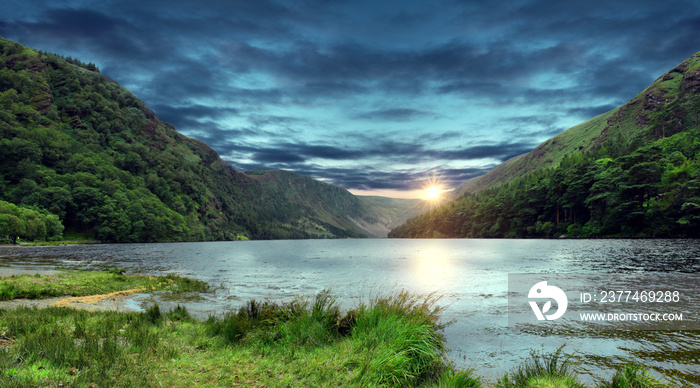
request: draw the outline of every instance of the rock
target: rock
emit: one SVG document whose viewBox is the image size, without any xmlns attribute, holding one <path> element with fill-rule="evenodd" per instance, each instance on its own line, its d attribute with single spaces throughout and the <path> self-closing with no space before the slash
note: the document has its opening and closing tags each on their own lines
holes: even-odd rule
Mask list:
<svg viewBox="0 0 700 388">
<path fill-rule="evenodd" d="M 648 92 L 644 97 L 642 106 L 642 110 L 636 119 L 637 124 L 642 127 L 646 127 L 650 121 L 649 116 L 651 112 L 653 112 L 661 106 L 665 105 L 670 99 L 665 98 L 667 91 L 663 89 L 655 89 Z"/>
<path fill-rule="evenodd" d="M 700 68 L 694 70 L 684 74 L 683 79 L 681 86 L 681 90 L 685 92 L 694 93 L 700 93 Z"/>
</svg>

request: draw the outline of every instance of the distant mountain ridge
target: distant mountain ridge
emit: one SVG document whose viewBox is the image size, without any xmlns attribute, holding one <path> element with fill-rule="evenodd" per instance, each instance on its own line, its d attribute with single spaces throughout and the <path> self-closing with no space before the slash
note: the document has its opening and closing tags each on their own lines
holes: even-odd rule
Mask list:
<svg viewBox="0 0 700 388">
<path fill-rule="evenodd" d="M 156 114 L 130 92 L 99 72 L 94 64 L 30 49 L 17 43 L 0 38 L 0 200 L 10 203 L 3 208 L 18 215 L 0 216 L 0 237 L 28 236 L 26 215 L 35 209 L 45 214 L 34 219 L 60 220 L 67 234 L 116 242 L 313 238 L 384 237 L 392 224 L 382 221 L 381 205 L 369 206 L 346 190 L 289 171 L 255 171 L 248 174 L 236 170 L 205 143 L 178 133 L 172 125 L 160 121 Z M 33 229 L 32 237 L 58 239 L 63 228 L 52 224 L 41 233 Z"/>
<path fill-rule="evenodd" d="M 431 212 L 414 218 L 391 232 L 389 237 L 556 237 L 561 235 L 576 237 L 667 237 L 700 236 L 700 100 L 700 53 L 697 53 L 660 77 L 646 89 L 624 105 L 569 129 L 546 141 L 529 153 L 510 159 L 482 176 L 471 179 L 459 186 L 452 194 L 453 201 Z"/>
<path fill-rule="evenodd" d="M 337 228 L 355 232 L 360 236 L 385 237 L 392 228 L 399 225 L 411 216 L 417 215 L 420 210 L 419 204 L 424 201 L 412 199 L 397 199 L 381 197 L 354 196 L 345 189 L 322 182 L 294 172 L 282 170 L 258 170 L 246 172 L 265 188 L 262 192 L 261 201 L 271 207 L 271 216 L 279 216 L 285 209 L 275 209 L 276 204 L 290 204 L 302 208 L 314 204 L 308 215 L 297 219 L 297 226 L 303 230 L 322 236 L 330 237 L 343 232 Z"/>
<path fill-rule="evenodd" d="M 386 237 L 389 232 L 394 228 L 404 223 L 409 219 L 425 211 L 426 209 L 426 201 L 417 199 L 392 198 L 377 196 L 358 196 L 360 203 L 365 215 L 361 218 L 354 218 L 353 221 L 359 226 L 373 235 L 380 237 Z"/>
</svg>

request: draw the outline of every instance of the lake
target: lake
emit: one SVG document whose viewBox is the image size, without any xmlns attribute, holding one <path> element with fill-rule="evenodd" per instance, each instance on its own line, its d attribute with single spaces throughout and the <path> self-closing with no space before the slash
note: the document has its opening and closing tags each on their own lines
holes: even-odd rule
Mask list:
<svg viewBox="0 0 700 388">
<path fill-rule="evenodd" d="M 661 272 L 684 274 L 700 274 L 700 244 L 695 240 L 425 240 L 368 239 L 364 240 L 301 240 L 146 244 L 109 244 L 44 247 L 3 248 L 0 252 L 0 265 L 27 266 L 56 265 L 83 268 L 115 266 L 133 273 L 155 274 L 174 273 L 199 279 L 220 287 L 216 293 L 188 307 L 205 315 L 236 308 L 249 299 L 286 301 L 298 295 L 309 296 L 329 287 L 345 309 L 375 295 L 403 289 L 422 294 L 435 292 L 443 296 L 439 303 L 446 306 L 443 321 L 455 321 L 444 330 L 451 357 L 458 367 L 475 369 L 476 373 L 493 382 L 518 365 L 534 350 L 550 352 L 565 344 L 564 353 L 574 354 L 585 382 L 592 383 L 599 377 L 609 379 L 615 366 L 634 361 L 652 368 L 657 375 L 667 376 L 677 382 L 700 384 L 700 331 L 609 331 L 583 330 L 565 325 L 552 329 L 547 326 L 508 327 L 508 273 L 569 273 L 592 274 Z"/>
</svg>

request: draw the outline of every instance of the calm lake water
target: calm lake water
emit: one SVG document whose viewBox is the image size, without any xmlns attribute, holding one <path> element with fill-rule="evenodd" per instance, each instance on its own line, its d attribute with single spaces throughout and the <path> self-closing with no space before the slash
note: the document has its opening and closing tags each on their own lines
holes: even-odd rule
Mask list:
<svg viewBox="0 0 700 388">
<path fill-rule="evenodd" d="M 561 326 L 554 330 L 545 326 L 508 328 L 508 273 L 616 273 L 645 272 L 700 273 L 700 243 L 694 240 L 415 240 L 372 239 L 368 240 L 315 240 L 96 245 L 25 248 L 5 248 L 0 251 L 0 265 L 24 266 L 55 265 L 84 268 L 116 266 L 129 272 L 150 274 L 173 273 L 203 280 L 221 289 L 190 307 L 206 315 L 236 308 L 249 299 L 288 300 L 298 295 L 311 296 L 324 288 L 331 288 L 343 307 L 348 308 L 374 295 L 404 289 L 419 293 L 436 292 L 443 296 L 439 303 L 447 307 L 442 320 L 455 321 L 444 330 L 451 357 L 458 367 L 471 368 L 489 381 L 495 381 L 527 358 L 532 350 L 550 352 L 565 344 L 564 351 L 579 361 L 584 381 L 591 384 L 598 378 L 610 379 L 614 367 L 633 361 L 643 364 L 679 383 L 700 384 L 700 331 L 600 331 Z"/>
</svg>

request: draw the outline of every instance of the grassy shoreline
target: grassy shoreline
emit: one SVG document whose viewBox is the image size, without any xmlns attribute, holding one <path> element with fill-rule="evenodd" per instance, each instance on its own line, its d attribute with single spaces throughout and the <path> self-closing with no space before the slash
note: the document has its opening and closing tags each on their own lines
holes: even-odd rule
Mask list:
<svg viewBox="0 0 700 388">
<path fill-rule="evenodd" d="M 104 294 L 127 290 L 141 290 L 145 292 L 158 291 L 183 292 L 200 292 L 207 291 L 209 286 L 200 281 L 172 275 L 153 277 L 154 276 L 125 275 L 123 271 L 118 269 L 102 271 L 83 271 L 71 270 L 59 271 L 55 274 L 47 275 L 36 274 L 32 275 L 14 275 L 0 278 L 0 301 L 16 299 L 36 299 L 66 296 L 74 297 Z"/>
<path fill-rule="evenodd" d="M 372 387 L 391 386 L 414 387 L 484 387 L 489 386 L 471 371 L 457 371 L 451 366 L 446 354 L 438 316 L 442 310 L 435 295 L 419 296 L 403 292 L 377 297 L 348 311 L 341 311 L 329 291 L 324 291 L 310 299 L 299 298 L 284 304 L 250 301 L 235 311 L 205 320 L 193 319 L 183 306 L 164 313 L 156 303 L 144 313 L 108 312 L 90 312 L 66 308 L 21 308 L 0 311 L 0 386 L 58 386 L 99 387 L 113 386 L 174 387 L 207 386 L 308 387 Z M 572 370 L 573 366 L 560 350 L 554 354 L 534 355 L 519 368 L 500 379 L 495 387 L 582 387 Z M 51 284 L 65 295 L 99 293 L 121 287 L 132 288 L 134 283 L 149 281 L 147 287 L 173 290 L 176 281 L 161 281 L 157 278 L 124 276 L 120 271 L 75 272 L 81 273 L 47 279 L 44 285 Z M 601 387 L 666 387 L 635 366 L 620 369 L 610 382 L 600 383 Z M 100 276 L 100 287 L 85 287 L 76 292 L 75 277 Z M 0 288 L 7 287 L 8 278 L 16 286 L 32 284 L 31 277 L 0 278 Z M 33 295 L 45 297 L 33 288 L 28 286 Z"/>
</svg>

